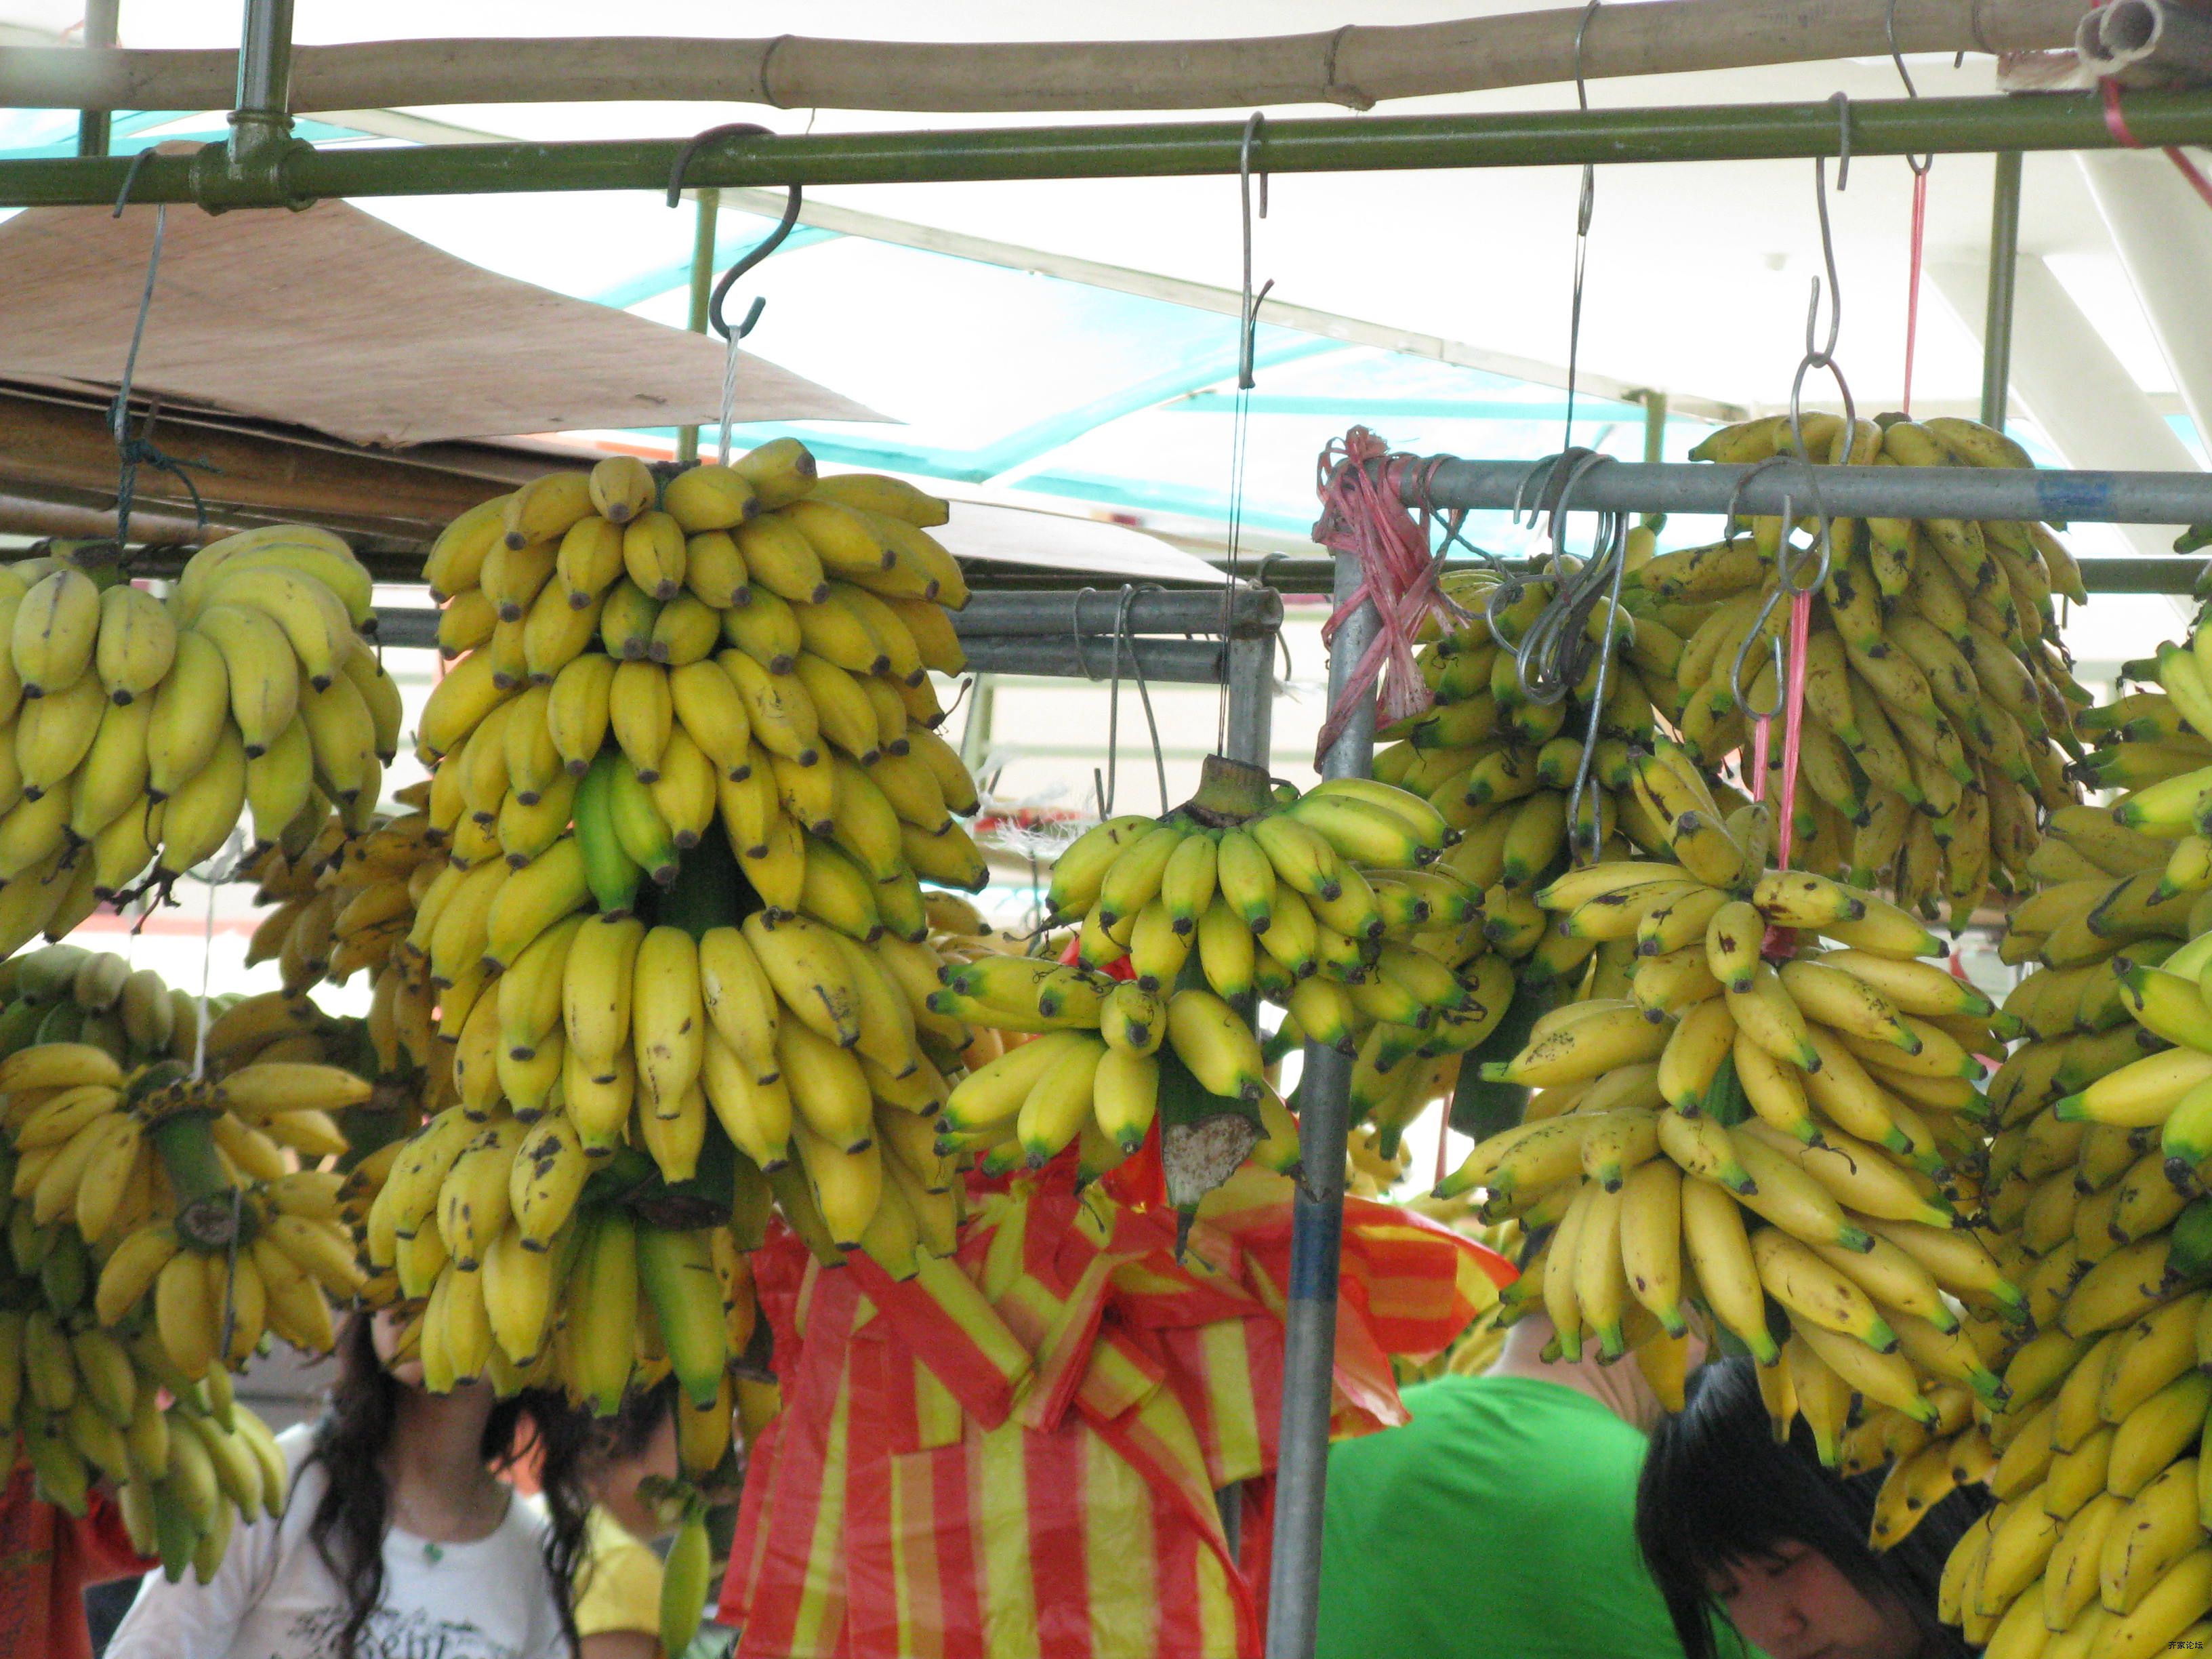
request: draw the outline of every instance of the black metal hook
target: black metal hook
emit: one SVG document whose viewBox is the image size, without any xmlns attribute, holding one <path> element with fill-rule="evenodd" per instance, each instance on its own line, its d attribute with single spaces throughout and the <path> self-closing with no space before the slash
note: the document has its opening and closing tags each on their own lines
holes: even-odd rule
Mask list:
<svg viewBox="0 0 2212 1659">
<path fill-rule="evenodd" d="M 786 207 L 775 230 L 724 272 L 713 290 L 708 308 L 710 325 L 715 332 L 729 342 L 744 338 L 752 331 L 764 309 L 765 297 L 756 296 L 743 321 L 732 331 L 724 317 L 723 307 L 727 295 L 738 279 L 769 257 L 787 238 L 796 224 L 804 194 L 800 185 L 789 185 Z M 687 168 L 698 150 L 706 144 L 736 136 L 775 137 L 771 130 L 753 123 L 732 123 L 709 129 L 690 138 L 673 160 L 665 202 L 672 209 L 678 204 Z"/>
</svg>

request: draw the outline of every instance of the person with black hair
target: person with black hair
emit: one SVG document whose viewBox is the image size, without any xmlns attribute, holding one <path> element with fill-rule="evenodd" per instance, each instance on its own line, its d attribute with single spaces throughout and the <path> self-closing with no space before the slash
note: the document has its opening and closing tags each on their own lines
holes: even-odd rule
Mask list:
<svg viewBox="0 0 2212 1659">
<path fill-rule="evenodd" d="M 638 1489 L 645 1477 L 674 1478 L 678 1473 L 676 1381 L 671 1376 L 651 1387 L 629 1392 L 618 1413 L 593 1425 L 597 1432 L 580 1464 L 581 1479 L 592 1499 L 583 1558 L 576 1574 L 574 1613 L 583 1659 L 664 1659 L 658 1632 L 663 1565 L 652 1543 L 672 1529 Z"/>
<path fill-rule="evenodd" d="M 501 1401 L 485 1381 L 434 1395 L 423 1389 L 419 1359 L 394 1360 L 400 1321 L 391 1312 L 353 1315 L 339 1334 L 337 1379 L 321 1420 L 278 1437 L 294 1474 L 283 1515 L 239 1528 L 211 1582 L 170 1583 L 151 1574 L 107 1651 L 109 1659 L 393 1659 L 425 1653 L 448 1659 L 574 1659 L 579 1650 L 570 1606 L 587 1504 L 578 1468 L 590 1439 L 588 1420 L 556 1394 L 529 1390 Z M 499 1474 L 534 1442 L 540 1454 L 541 1499 L 522 1498 Z"/>
<path fill-rule="evenodd" d="M 1750 1359 L 1739 1357 L 1708 1364 L 1691 1376 L 1685 1409 L 1655 1428 L 1637 1491 L 1636 1529 L 1642 1554 L 1664 1599 L 1687 1659 L 1714 1659 L 1728 1627 L 1773 1659 L 1966 1659 L 1974 1650 L 1936 1617 L 1939 1582 L 1950 1549 L 1990 1504 L 1983 1488 L 1960 1487 L 1929 1508 L 1906 1538 L 1878 1554 L 1868 1542 L 1881 1472 L 1845 1477 L 1820 1465 L 1810 1429 L 1797 1420 L 1786 1443 L 1777 1443 Z"/>
</svg>

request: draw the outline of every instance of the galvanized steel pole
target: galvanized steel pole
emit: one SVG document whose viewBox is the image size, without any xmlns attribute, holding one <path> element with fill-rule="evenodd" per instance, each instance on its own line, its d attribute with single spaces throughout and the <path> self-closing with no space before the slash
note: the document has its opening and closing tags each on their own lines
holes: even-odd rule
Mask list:
<svg viewBox="0 0 2212 1659">
<path fill-rule="evenodd" d="M 1295 1191 L 1267 1641 L 1267 1659 L 1311 1659 L 1316 1632 L 1346 1149 L 1350 1060 L 1332 1048 L 1308 1044 L 1299 1089 L 1301 1174 Z M 1352 718 L 1322 760 L 1324 777 L 1366 776 L 1371 769 L 1376 716 L 1371 698 Z M 1331 643 L 1329 704 L 1334 706 L 1377 630 L 1377 617 L 1370 603 L 1348 616 Z M 1362 580 L 1356 559 L 1340 554 L 1334 561 L 1334 598 L 1342 605 L 1357 592 Z"/>
<path fill-rule="evenodd" d="M 1613 462 L 1594 468 L 1577 479 L 1570 504 L 1573 509 L 1720 514 L 1734 510 L 1758 515 L 1814 510 L 1809 484 L 1817 483 L 1820 507 L 1848 517 L 1952 518 L 2185 526 L 2212 520 L 2212 474 L 2016 468 L 1773 466 L 1763 471 L 1740 465 Z M 1407 469 L 1407 477 L 1422 478 L 1425 501 L 1441 507 L 1504 509 L 1536 503 L 1545 484 L 1535 461 L 1445 459 Z"/>
</svg>

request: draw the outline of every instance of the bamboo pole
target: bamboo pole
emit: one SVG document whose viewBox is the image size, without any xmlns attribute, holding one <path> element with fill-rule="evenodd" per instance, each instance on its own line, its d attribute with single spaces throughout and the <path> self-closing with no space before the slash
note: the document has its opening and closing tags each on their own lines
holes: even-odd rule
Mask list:
<svg viewBox="0 0 2212 1659">
<path fill-rule="evenodd" d="M 949 112 L 1209 109 L 1325 103 L 1360 110 L 1389 100 L 1572 80 L 1582 7 L 1571 7 L 1407 26 L 1363 26 L 1255 39 L 1152 41 L 883 42 L 788 36 L 749 40 L 661 38 L 423 40 L 301 46 L 295 54 L 291 108 L 299 112 L 466 104 L 678 100 L 810 108 Z M 1667 0 L 1662 3 L 1604 8 L 1589 25 L 1583 60 L 1585 78 L 1678 73 L 1887 54 L 1883 0 Z M 227 107 L 235 83 L 235 52 L 0 47 L 0 106 L 194 110 Z M 1896 44 L 1903 52 L 2018 52 L 2070 45 L 2085 0 L 1897 0 Z"/>
</svg>

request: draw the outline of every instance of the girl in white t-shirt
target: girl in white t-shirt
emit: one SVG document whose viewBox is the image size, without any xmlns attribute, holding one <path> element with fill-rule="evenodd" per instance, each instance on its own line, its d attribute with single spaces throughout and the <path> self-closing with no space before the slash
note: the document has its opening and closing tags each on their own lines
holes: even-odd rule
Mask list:
<svg viewBox="0 0 2212 1659">
<path fill-rule="evenodd" d="M 558 1395 L 530 1390 L 502 1401 L 487 1382 L 463 1384 L 441 1395 L 423 1389 L 419 1359 L 392 1360 L 401 1321 L 388 1313 L 349 1319 L 337 1342 L 338 1376 L 321 1421 L 278 1437 L 295 1474 L 283 1515 L 240 1528 L 210 1584 L 150 1575 L 107 1650 L 110 1659 L 397 1659 L 434 1653 L 442 1659 L 573 1659 L 577 1649 L 570 1595 L 589 1502 L 574 1467 L 585 1438 L 582 1420 Z M 542 1499 L 518 1495 L 495 1473 L 528 1447 L 534 1435 L 542 1450 Z"/>
</svg>

